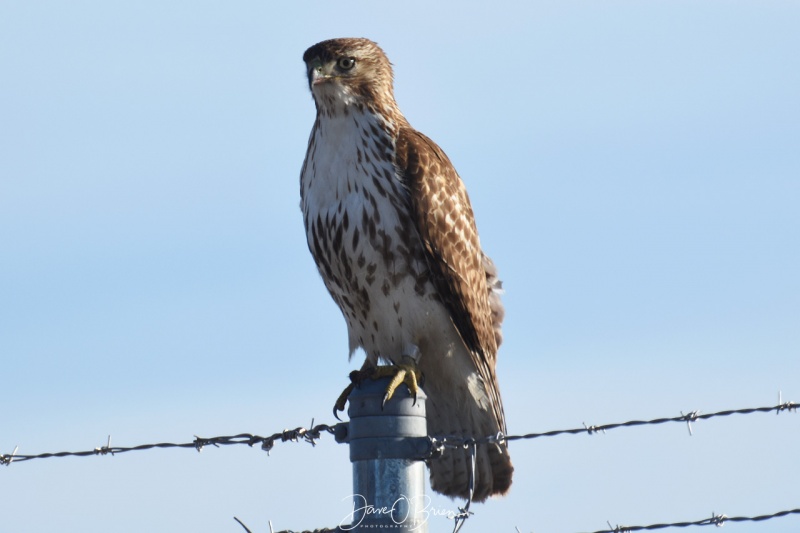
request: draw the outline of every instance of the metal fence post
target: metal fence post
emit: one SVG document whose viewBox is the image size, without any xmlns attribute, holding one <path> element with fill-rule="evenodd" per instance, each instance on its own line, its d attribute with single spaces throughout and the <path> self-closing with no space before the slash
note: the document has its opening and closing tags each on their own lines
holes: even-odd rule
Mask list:
<svg viewBox="0 0 800 533">
<path fill-rule="evenodd" d="M 348 413 L 350 420 L 347 432 L 353 475 L 353 523 L 344 530 L 375 533 L 409 531 L 427 533 L 425 486 L 425 467 L 423 459 L 429 455 L 431 447 L 427 434 L 424 391 L 419 390 L 415 402 L 404 385 L 399 386 L 393 398 L 381 407 L 389 378 L 375 380 L 366 379 L 350 394 Z"/>
</svg>

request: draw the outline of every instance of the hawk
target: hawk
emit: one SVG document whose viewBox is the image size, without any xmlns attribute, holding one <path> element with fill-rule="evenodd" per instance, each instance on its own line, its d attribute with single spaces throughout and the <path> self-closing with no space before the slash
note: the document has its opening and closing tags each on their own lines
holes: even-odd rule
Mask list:
<svg viewBox="0 0 800 533">
<path fill-rule="evenodd" d="M 300 177 L 301 203 L 308 245 L 325 285 L 347 322 L 350 356 L 359 347 L 367 354 L 364 368 L 377 367 L 381 362 L 399 365 L 412 359 L 425 378 L 428 433 L 435 435 L 478 438 L 507 431 L 495 368 L 504 311 L 499 296 L 501 286 L 494 264 L 482 251 L 466 188 L 446 155 L 431 139 L 412 128 L 399 109 L 393 94 L 393 72 L 388 58 L 375 42 L 361 38 L 338 38 L 317 43 L 304 52 L 309 87 L 316 105 L 316 115 Z M 473 501 L 508 491 L 514 471 L 505 444 L 477 446 Z M 467 450 L 450 450 L 429 463 L 432 489 L 453 497 L 469 497 L 470 456 Z"/>
</svg>

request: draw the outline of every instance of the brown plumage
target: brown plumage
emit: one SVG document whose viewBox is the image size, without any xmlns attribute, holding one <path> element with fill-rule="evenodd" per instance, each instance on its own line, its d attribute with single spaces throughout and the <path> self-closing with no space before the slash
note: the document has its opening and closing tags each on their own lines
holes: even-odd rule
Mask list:
<svg viewBox="0 0 800 533">
<path fill-rule="evenodd" d="M 391 64 L 379 46 L 366 39 L 333 39 L 311 46 L 303 56 L 317 113 L 301 175 L 301 202 L 309 247 L 328 290 L 347 321 L 351 355 L 359 347 L 365 351 L 368 364 L 377 365 L 380 360 L 399 363 L 403 355 L 415 358 L 426 380 L 429 434 L 477 438 L 507 430 L 495 370 L 503 313 L 496 269 L 481 247 L 466 189 L 447 156 L 435 143 L 409 125 L 394 101 Z M 513 470 L 506 446 L 484 445 L 477 450 L 475 501 L 508 491 Z M 450 450 L 430 463 L 432 489 L 451 496 L 468 496 L 468 453 Z"/>
</svg>

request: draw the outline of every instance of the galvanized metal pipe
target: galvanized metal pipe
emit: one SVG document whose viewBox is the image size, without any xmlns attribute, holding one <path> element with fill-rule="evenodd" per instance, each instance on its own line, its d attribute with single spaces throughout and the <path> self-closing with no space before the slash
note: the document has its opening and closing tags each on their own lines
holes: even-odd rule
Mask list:
<svg viewBox="0 0 800 533">
<path fill-rule="evenodd" d="M 416 401 L 410 395 L 405 385 L 399 386 L 393 398 L 381 407 L 389 378 L 376 380 L 366 379 L 350 395 L 348 412 L 350 419 L 347 438 L 349 443 L 353 474 L 353 522 L 348 530 L 357 532 L 394 533 L 409 531 L 427 533 L 425 486 L 425 466 L 423 460 L 430 452 L 430 442 L 427 435 L 424 392 L 418 391 Z"/>
</svg>

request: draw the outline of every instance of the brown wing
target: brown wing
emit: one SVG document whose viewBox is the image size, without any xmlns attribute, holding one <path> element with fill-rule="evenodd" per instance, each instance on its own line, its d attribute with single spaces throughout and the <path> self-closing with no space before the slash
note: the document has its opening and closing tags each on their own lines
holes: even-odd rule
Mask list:
<svg viewBox="0 0 800 533">
<path fill-rule="evenodd" d="M 494 370 L 496 362 L 497 342 L 489 298 L 486 264 L 481 248 L 473 213 L 465 187 L 445 153 L 428 137 L 407 126 L 400 129 L 397 144 L 398 165 L 403 172 L 410 193 L 415 221 L 424 246 L 433 281 L 461 337 L 472 355 L 473 361 L 486 386 L 500 427 L 505 428 L 503 412 Z"/>
</svg>

